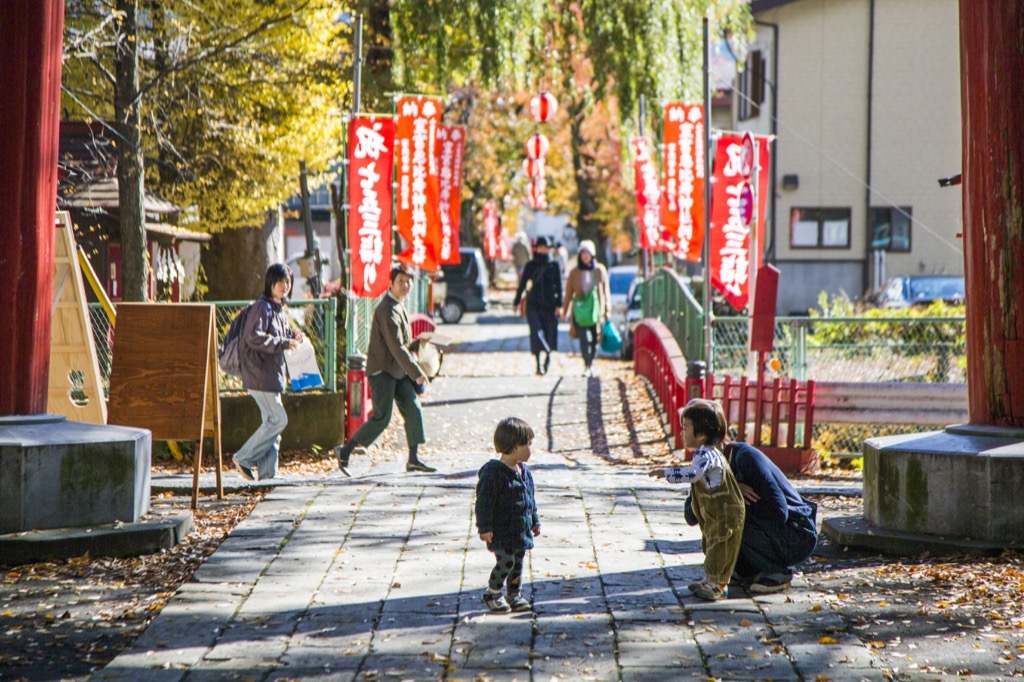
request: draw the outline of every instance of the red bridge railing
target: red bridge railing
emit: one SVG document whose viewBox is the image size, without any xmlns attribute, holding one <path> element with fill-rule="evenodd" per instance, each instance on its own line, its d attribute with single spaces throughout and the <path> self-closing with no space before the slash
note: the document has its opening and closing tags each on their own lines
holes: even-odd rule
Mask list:
<svg viewBox="0 0 1024 682">
<path fill-rule="evenodd" d="M 760 449 L 786 473 L 812 473 L 818 469 L 819 460 L 811 445 L 814 405 L 814 382 L 776 379 L 769 382 L 730 377 L 687 378 L 687 363 L 672 334 L 664 324 L 654 319 L 643 319 L 634 332 L 634 371 L 649 380 L 669 423 L 675 448 L 682 448 L 680 412 L 690 399 L 704 397 L 720 401 L 730 424 L 735 426 L 738 441 L 751 443 Z M 802 443 L 796 444 L 798 426 L 802 427 Z M 786 445 L 780 445 L 784 435 Z"/>
</svg>

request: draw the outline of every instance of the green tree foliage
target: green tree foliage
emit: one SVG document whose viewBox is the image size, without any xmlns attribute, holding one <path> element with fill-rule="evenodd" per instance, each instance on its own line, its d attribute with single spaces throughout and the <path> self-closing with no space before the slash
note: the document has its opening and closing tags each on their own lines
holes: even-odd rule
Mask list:
<svg viewBox="0 0 1024 682">
<path fill-rule="evenodd" d="M 623 142 L 636 128 L 633 117 L 640 94 L 659 104 L 674 99 L 700 97 L 702 78 L 702 17 L 710 16 L 713 36 L 729 33 L 742 45 L 751 19 L 745 0 L 488 0 L 399 0 L 389 3 L 394 32 L 395 79 L 402 90 L 444 92 L 459 89 L 501 91 L 503 101 L 515 100 L 520 109 L 537 90 L 550 90 L 560 102 L 559 118 L 543 130 L 553 141 L 548 160 L 549 206 L 575 215 L 580 237 L 603 240 L 628 227 L 633 202 L 624 186 L 632 182 L 622 174 L 629 159 Z M 524 131 L 513 133 L 515 145 L 489 135 L 487 119 L 471 119 L 471 136 L 480 135 L 493 149 L 475 149 L 466 158 L 466 173 L 495 181 L 494 169 L 503 169 L 500 177 L 513 176 L 523 157 Z M 557 190 L 560 176 L 551 173 L 561 165 L 558 154 L 569 154 L 573 192 L 563 201 Z M 500 187 L 490 187 L 490 194 L 507 197 L 505 214 L 525 189 L 525 180 L 509 194 L 503 179 Z M 569 127 L 563 146 L 558 125 Z M 658 106 L 653 106 L 651 121 L 658 115 Z M 469 187 L 485 185 L 467 181 Z"/>
<path fill-rule="evenodd" d="M 118 36 L 120 16 L 109 0 L 68 0 L 66 11 L 64 110 L 67 117 L 111 119 L 115 92 L 120 86 L 111 66 L 117 40 L 136 41 L 140 47 L 140 84 L 137 103 L 142 115 L 142 142 L 148 186 L 164 196 L 199 211 L 197 228 L 210 231 L 260 223 L 263 212 L 297 191 L 298 160 L 305 159 L 312 170 L 324 170 L 340 155 L 341 108 L 350 86 L 351 27 L 345 22 L 347 3 L 336 0 L 282 0 L 274 3 L 245 0 L 141 0 L 137 34 Z"/>
</svg>

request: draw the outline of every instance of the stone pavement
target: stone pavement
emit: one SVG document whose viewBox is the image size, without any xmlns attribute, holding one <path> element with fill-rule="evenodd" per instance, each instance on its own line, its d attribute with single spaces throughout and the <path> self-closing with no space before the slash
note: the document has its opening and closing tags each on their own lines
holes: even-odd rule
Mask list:
<svg viewBox="0 0 1024 682">
<path fill-rule="evenodd" d="M 404 473 L 402 449 L 387 456 L 353 458 L 353 479 L 335 475 L 276 487 L 176 594 L 132 646 L 92 679 L 171 680 L 669 680 L 689 677 L 740 680 L 884 679 L 876 659 L 800 578 L 791 592 L 753 598 L 740 591 L 720 603 L 706 603 L 690 595 L 685 585 L 702 576 L 699 531 L 681 522 L 684 488 L 648 479 L 643 468 L 614 466 L 587 448 L 602 427 L 602 414 L 587 397 L 600 388 L 601 378 L 581 378 L 579 357 L 559 356 L 550 375 L 536 378 L 523 345 L 525 325 L 486 317 L 480 323 L 441 328 L 459 335 L 460 349 L 449 357 L 449 377 L 434 383 L 423 399 L 430 443 L 429 461 L 441 470 L 429 475 Z M 524 577 L 532 612 L 506 615 L 488 614 L 480 600 L 493 559 L 478 539 L 472 515 L 476 471 L 493 453 L 491 439 L 495 423 L 507 414 L 525 418 L 537 432 L 533 462 L 542 527 Z M 629 439 L 628 431 L 605 437 Z"/>
</svg>

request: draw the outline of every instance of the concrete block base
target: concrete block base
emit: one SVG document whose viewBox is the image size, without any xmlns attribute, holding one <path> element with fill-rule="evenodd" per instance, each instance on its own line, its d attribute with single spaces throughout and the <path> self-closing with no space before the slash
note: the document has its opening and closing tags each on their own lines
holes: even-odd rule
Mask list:
<svg viewBox="0 0 1024 682">
<path fill-rule="evenodd" d="M 0 417 L 0 528 L 0 534 L 134 522 L 150 510 L 151 435 L 148 430 L 67 421 L 63 416 Z"/>
<path fill-rule="evenodd" d="M 108 524 L 84 528 L 66 528 L 0 535 L 0 565 L 14 565 L 78 557 L 87 553 L 93 557 L 118 557 L 143 555 L 174 547 L 195 529 L 192 511 L 175 511 L 170 513 L 154 515 L 136 523 Z"/>
<path fill-rule="evenodd" d="M 1024 542 L 1024 436 L 1024 430 L 958 424 L 937 432 L 883 437 L 867 440 L 864 444 L 864 517 L 869 522 L 883 530 L 974 540 L 1011 546 Z"/>
<path fill-rule="evenodd" d="M 345 417 L 344 400 L 345 394 L 341 392 L 322 392 L 318 393 L 283 393 L 283 405 L 288 416 L 288 424 L 282 435 L 281 450 L 308 449 L 315 445 L 327 450 L 343 442 Z M 253 398 L 246 394 L 220 396 L 222 416 L 222 447 L 225 452 L 236 452 L 261 424 L 261 415 Z"/>
</svg>

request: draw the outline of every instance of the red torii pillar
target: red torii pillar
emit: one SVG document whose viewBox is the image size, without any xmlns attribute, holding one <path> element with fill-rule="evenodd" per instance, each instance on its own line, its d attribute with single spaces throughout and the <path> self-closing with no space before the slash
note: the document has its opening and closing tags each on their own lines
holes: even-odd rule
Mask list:
<svg viewBox="0 0 1024 682">
<path fill-rule="evenodd" d="M 54 256 L 56 187 L 59 133 L 61 68 L 64 0 L 4 0 L 0 5 L 0 129 L 5 137 L 0 149 L 0 269 L 4 284 L 0 286 L 0 416 L 45 414 L 47 405 Z"/>
<path fill-rule="evenodd" d="M 1019 0 L 960 0 L 961 80 L 963 161 L 963 220 L 965 267 L 969 415 L 971 424 L 1016 427 L 1024 427 L 1024 93 L 1020 87 L 1024 80 L 1024 4 Z"/>
</svg>

